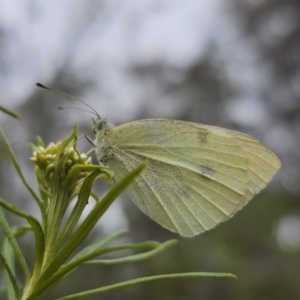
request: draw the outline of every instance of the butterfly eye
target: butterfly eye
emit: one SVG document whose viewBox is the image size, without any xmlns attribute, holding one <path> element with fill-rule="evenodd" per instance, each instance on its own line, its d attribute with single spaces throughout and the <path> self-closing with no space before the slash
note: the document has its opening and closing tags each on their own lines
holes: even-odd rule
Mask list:
<svg viewBox="0 0 300 300">
<path fill-rule="evenodd" d="M 105 121 L 103 120 L 99 120 L 96 125 L 98 130 L 101 130 L 104 126 L 105 125 Z"/>
<path fill-rule="evenodd" d="M 102 130 L 105 124 L 105 121 L 102 119 L 101 119 L 97 121 L 95 125 L 96 128 L 94 129 L 96 132 L 101 130 L 101 128 Z"/>
</svg>

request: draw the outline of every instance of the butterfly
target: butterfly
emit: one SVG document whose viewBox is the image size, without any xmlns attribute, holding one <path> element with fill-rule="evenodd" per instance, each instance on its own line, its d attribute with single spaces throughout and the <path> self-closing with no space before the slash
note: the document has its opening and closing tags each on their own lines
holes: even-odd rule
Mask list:
<svg viewBox="0 0 300 300">
<path fill-rule="evenodd" d="M 191 237 L 213 228 L 220 223 L 230 218 L 247 203 L 255 195 L 265 187 L 280 167 L 280 161 L 274 153 L 251 136 L 235 131 L 217 127 L 182 121 L 165 119 L 148 119 L 131 122 L 114 128 L 106 119 L 100 118 L 94 122 L 96 154 L 100 164 L 107 166 L 114 172 L 117 181 L 127 173 L 147 160 L 147 165 L 144 171 L 136 177 L 126 192 L 139 209 L 162 226 L 185 237 Z"/>
</svg>

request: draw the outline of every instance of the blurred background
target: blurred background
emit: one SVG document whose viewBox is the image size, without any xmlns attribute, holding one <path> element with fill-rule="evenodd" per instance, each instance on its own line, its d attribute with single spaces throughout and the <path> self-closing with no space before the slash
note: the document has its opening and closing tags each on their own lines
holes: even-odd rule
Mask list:
<svg viewBox="0 0 300 300">
<path fill-rule="evenodd" d="M 68 93 L 86 102 L 115 125 L 146 118 L 172 118 L 218 126 L 241 131 L 257 138 L 274 151 L 282 160 L 282 167 L 269 185 L 232 219 L 210 231 L 191 239 L 179 237 L 156 224 L 137 209 L 127 196 L 123 196 L 115 202 L 86 242 L 94 241 L 123 227 L 130 231 L 126 241 L 139 242 L 149 239 L 163 241 L 176 238 L 180 244 L 151 260 L 130 264 L 106 267 L 82 267 L 50 291 L 43 299 L 48 299 L 137 277 L 167 273 L 202 271 L 235 273 L 238 280 L 195 279 L 155 282 L 102 295 L 101 299 L 213 299 L 249 300 L 260 299 L 300 299 L 300 54 L 300 2 L 296 0 L 211 0 L 201 1 L 157 0 L 131 1 L 109 0 L 88 1 L 84 0 L 47 1 L 25 0 L 0 1 L 0 104 L 19 113 L 23 120 L 18 121 L 0 112 L 0 124 L 5 131 L 29 182 L 36 187 L 28 142 L 33 142 L 39 134 L 47 144 L 62 139 L 71 131 L 74 122 L 79 122 L 79 132 L 93 137 L 91 115 L 76 110 L 58 111 L 57 106 L 83 106 L 63 96 L 37 88 L 34 83 L 39 82 Z M 0 159 L 0 197 L 38 216 L 37 207 L 17 176 L 11 163 L 2 155 Z M 31 261 L 34 250 L 33 237 L 29 234 L 19 240 Z M 109 186 L 97 181 L 94 187 L 101 195 Z M 88 151 L 90 146 L 84 139 L 79 146 L 82 151 Z M 7 215 L 13 225 L 23 221 Z"/>
</svg>

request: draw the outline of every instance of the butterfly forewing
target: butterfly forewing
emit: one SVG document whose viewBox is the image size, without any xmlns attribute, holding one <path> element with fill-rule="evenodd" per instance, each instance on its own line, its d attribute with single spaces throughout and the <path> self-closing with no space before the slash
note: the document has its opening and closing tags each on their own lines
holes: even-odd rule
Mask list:
<svg viewBox="0 0 300 300">
<path fill-rule="evenodd" d="M 114 171 L 117 180 L 146 160 L 148 164 L 144 172 L 136 178 L 133 184 L 128 188 L 127 193 L 137 206 L 154 220 L 163 226 L 183 236 L 193 236 L 214 227 L 219 223 L 226 220 L 242 207 L 259 191 L 268 183 L 280 165 L 278 158 L 267 148 L 251 137 L 237 132 L 210 126 L 179 121 L 154 119 L 131 122 L 112 129 L 107 135 L 107 142 L 112 148 L 114 155 L 107 161 L 107 165 Z"/>
</svg>

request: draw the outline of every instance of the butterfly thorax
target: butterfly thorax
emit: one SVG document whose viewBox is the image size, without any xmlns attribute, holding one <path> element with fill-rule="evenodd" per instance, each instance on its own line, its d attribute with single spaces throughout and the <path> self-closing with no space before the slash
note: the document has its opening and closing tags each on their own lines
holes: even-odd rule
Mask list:
<svg viewBox="0 0 300 300">
<path fill-rule="evenodd" d="M 113 127 L 110 123 L 108 123 L 106 119 L 99 118 L 98 120 L 94 122 L 93 130 L 96 136 L 95 140 L 96 150 L 96 154 L 99 161 L 101 163 L 105 165 L 109 158 L 113 155 L 112 153 L 111 146 L 108 140 L 107 136 L 109 132 Z"/>
</svg>

